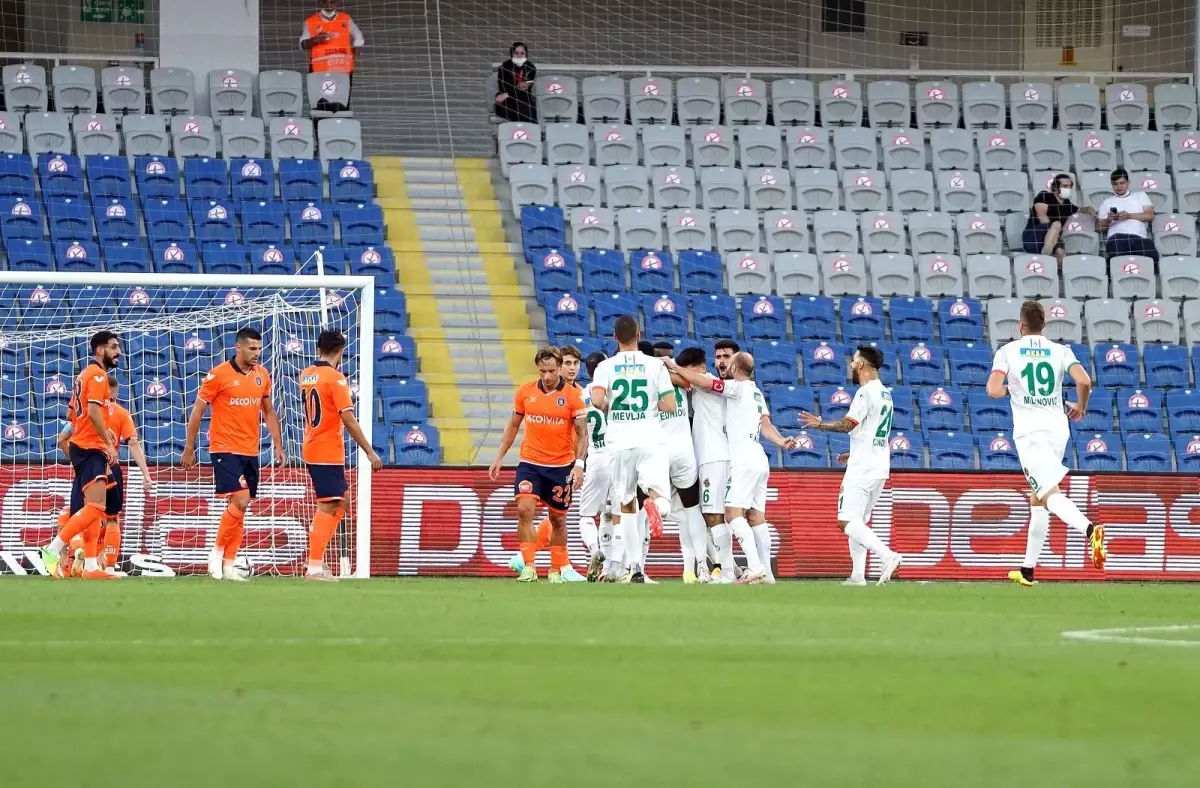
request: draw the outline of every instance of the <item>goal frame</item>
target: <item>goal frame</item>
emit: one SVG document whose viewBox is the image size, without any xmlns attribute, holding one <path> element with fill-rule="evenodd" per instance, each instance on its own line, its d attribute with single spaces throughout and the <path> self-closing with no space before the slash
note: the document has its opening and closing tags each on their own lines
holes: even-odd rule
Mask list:
<svg viewBox="0 0 1200 788">
<path fill-rule="evenodd" d="M 374 406 L 374 315 L 375 279 L 367 276 L 331 275 L 260 275 L 158 274 L 87 272 L 48 272 L 0 271 L 0 285 L 95 285 L 109 287 L 132 287 L 141 286 L 164 287 L 185 286 L 215 289 L 228 288 L 271 290 L 287 290 L 306 288 L 323 291 L 328 290 L 358 291 L 358 316 L 360 354 L 356 414 L 365 437 L 370 442 L 373 438 Z M 369 579 L 371 556 L 371 491 L 372 471 L 370 463 L 360 447 L 357 447 L 355 516 L 356 522 L 354 578 Z"/>
</svg>

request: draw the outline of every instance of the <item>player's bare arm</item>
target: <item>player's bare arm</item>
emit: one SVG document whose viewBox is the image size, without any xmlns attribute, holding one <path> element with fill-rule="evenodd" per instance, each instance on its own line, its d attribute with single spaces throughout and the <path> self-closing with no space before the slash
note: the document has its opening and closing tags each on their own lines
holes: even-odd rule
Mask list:
<svg viewBox="0 0 1200 788">
<path fill-rule="evenodd" d="M 362 449 L 369 459 L 372 469 L 378 471 L 383 467 L 383 461 L 376 453 L 363 432 L 359 423 L 352 410 L 347 409 L 341 412 L 341 420 L 346 429 L 358 446 Z"/>
<path fill-rule="evenodd" d="M 136 434 L 127 441 L 132 458 L 140 471 L 145 485 L 147 493 L 153 495 L 154 487 L 147 460 L 144 450 Z"/>
<path fill-rule="evenodd" d="M 275 463 L 281 466 L 286 465 L 287 461 L 279 419 L 270 396 L 262 398 L 260 407 L 270 436 L 274 447 Z"/>
<path fill-rule="evenodd" d="M 1068 413 L 1068 418 L 1073 421 L 1080 420 L 1086 412 L 1092 386 L 1092 382 L 1086 369 L 1080 363 L 1075 363 L 1068 370 L 1070 375 L 1076 386 L 1077 396 L 1076 403 L 1067 403 Z"/>
<path fill-rule="evenodd" d="M 801 425 L 807 429 L 813 429 L 841 433 L 848 433 L 854 430 L 858 425 L 855 421 L 847 417 L 827 422 L 814 414 L 807 412 L 801 412 L 800 417 Z"/>
<path fill-rule="evenodd" d="M 575 459 L 571 477 L 573 487 L 577 490 L 582 488 L 585 463 L 590 443 L 586 418 L 586 414 L 581 414 L 574 419 L 574 445 Z"/>
<path fill-rule="evenodd" d="M 659 411 L 665 413 L 674 413 L 677 408 L 677 403 L 675 393 L 671 390 L 661 394 L 658 403 Z"/>
<path fill-rule="evenodd" d="M 71 433 L 69 425 L 58 434 L 56 441 L 56 446 L 63 454 L 69 458 L 69 437 Z"/>
<path fill-rule="evenodd" d="M 523 414 L 513 411 L 505 427 L 496 456 L 489 468 L 489 478 L 494 481 L 498 478 L 499 473 L 504 457 L 511 448 L 516 439 L 519 430 L 524 418 Z"/>
<path fill-rule="evenodd" d="M 790 449 L 795 447 L 794 439 L 785 437 L 779 432 L 777 427 L 772 423 L 769 414 L 763 414 L 760 419 L 761 423 L 761 435 L 765 437 L 770 442 L 778 447 Z"/>
<path fill-rule="evenodd" d="M 593 386 L 591 389 L 591 403 L 593 407 L 602 412 L 607 413 L 608 409 L 607 394 L 607 389 L 603 386 Z"/>
<path fill-rule="evenodd" d="M 1005 384 L 1006 377 L 1005 373 L 998 370 L 995 370 L 990 373 L 986 386 L 986 392 L 989 397 L 993 399 L 1002 399 L 1008 396 L 1009 393 L 1008 388 Z"/>
<path fill-rule="evenodd" d="M 685 384 L 699 388 L 703 390 L 712 391 L 717 379 L 703 372 L 678 366 L 673 359 L 665 358 L 663 360 L 673 378 L 677 377 Z"/>
<path fill-rule="evenodd" d="M 196 466 L 195 448 L 203 418 L 209 405 L 204 399 L 197 398 L 187 423 L 185 434 L 185 443 L 180 463 L 183 468 L 187 469 Z"/>
<path fill-rule="evenodd" d="M 101 405 L 95 402 L 89 402 L 87 410 L 89 419 L 92 426 L 103 439 L 105 443 L 104 452 L 107 459 L 110 464 L 116 462 L 117 458 L 117 452 L 110 433 L 105 424 L 103 416 L 103 409 Z"/>
</svg>

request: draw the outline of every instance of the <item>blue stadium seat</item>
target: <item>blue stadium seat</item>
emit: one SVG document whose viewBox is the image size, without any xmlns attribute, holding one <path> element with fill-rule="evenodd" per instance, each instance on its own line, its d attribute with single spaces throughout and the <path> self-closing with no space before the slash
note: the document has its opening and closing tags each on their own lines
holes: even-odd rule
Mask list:
<svg viewBox="0 0 1200 788">
<path fill-rule="evenodd" d="M 68 242 L 63 241 L 56 244 L 56 266 L 58 271 L 69 272 L 98 272 L 103 270 L 103 262 L 98 247 L 91 241 L 80 242 L 76 241 Z"/>
<path fill-rule="evenodd" d="M 1200 393 L 1192 390 L 1178 390 L 1168 392 L 1165 397 L 1165 404 L 1169 427 L 1171 432 L 1177 434 L 1189 434 L 1200 433 Z"/>
<path fill-rule="evenodd" d="M 33 383 L 33 391 L 38 392 L 42 402 L 42 407 L 48 411 L 47 415 L 52 417 L 56 413 L 66 413 L 57 409 L 66 407 L 70 399 L 74 382 L 70 375 L 51 374 L 44 377 L 40 377 Z"/>
<path fill-rule="evenodd" d="M 889 299 L 888 310 L 890 316 L 892 341 L 897 343 L 924 342 L 928 343 L 933 341 L 935 324 L 932 302 L 928 298 L 908 297 Z"/>
<path fill-rule="evenodd" d="M 409 380 L 383 386 L 381 390 L 381 414 L 383 422 L 392 424 L 425 422 L 429 416 L 429 399 L 426 384 L 417 380 Z"/>
<path fill-rule="evenodd" d="M 316 257 L 317 252 L 321 252 L 321 265 L 326 275 L 339 275 L 345 273 L 348 266 L 346 249 L 336 245 L 325 245 L 303 244 L 296 247 L 296 258 L 299 263 L 298 272 L 303 275 L 315 275 L 319 273 Z"/>
<path fill-rule="evenodd" d="M 16 300 L 22 326 L 27 329 L 43 326 L 59 326 L 69 324 L 70 317 L 65 288 L 40 285 L 26 285 L 19 288 Z M 21 242 L 23 248 L 26 243 L 41 244 L 47 260 L 52 261 L 53 257 L 49 245 L 45 242 Z M 35 270 L 53 270 L 51 267 Z M 11 250 L 9 264 L 12 269 Z"/>
<path fill-rule="evenodd" d="M 27 199 L 33 199 L 35 192 L 35 180 L 33 163 L 29 155 L 8 153 L 0 156 L 0 197 L 23 197 Z"/>
<path fill-rule="evenodd" d="M 738 320 L 735 300 L 732 296 L 720 294 L 696 295 L 692 301 L 692 310 L 698 339 L 709 342 L 724 338 L 738 337 Z"/>
<path fill-rule="evenodd" d="M 828 386 L 817 389 L 817 397 L 820 409 L 819 415 L 826 421 L 841 419 L 848 411 L 857 388 L 853 386 Z"/>
<path fill-rule="evenodd" d="M 783 341 L 760 341 L 752 344 L 750 350 L 755 360 L 755 380 L 762 386 L 794 385 L 798 382 L 797 348 L 794 343 Z"/>
<path fill-rule="evenodd" d="M 577 289 L 578 276 L 575 253 L 569 249 L 525 249 L 526 260 L 531 265 L 534 276 L 535 290 L 540 293 L 571 292 Z"/>
<path fill-rule="evenodd" d="M 242 232 L 244 241 L 249 244 L 282 244 L 286 236 L 286 221 L 287 217 L 284 203 L 272 200 L 260 200 L 240 203 L 240 212 L 242 219 Z"/>
<path fill-rule="evenodd" d="M 800 413 L 805 411 L 815 413 L 817 409 L 815 403 L 813 389 L 808 386 L 787 385 L 773 387 L 765 394 L 771 410 L 772 421 L 780 429 L 800 429 Z"/>
<path fill-rule="evenodd" d="M 132 183 L 128 159 L 124 156 L 93 155 L 86 157 L 88 189 L 93 200 L 99 200 L 109 198 L 123 198 L 128 199 L 132 197 Z"/>
<path fill-rule="evenodd" d="M 136 241 L 106 242 L 101 249 L 105 262 L 105 269 L 110 272 L 117 273 L 150 273 L 154 270 L 149 251 L 141 242 Z"/>
<path fill-rule="evenodd" d="M 566 247 L 564 216 L 563 210 L 555 206 L 540 206 L 528 205 L 521 208 L 522 246 L 527 249 L 550 248 L 562 248 Z"/>
<path fill-rule="evenodd" d="M 181 242 L 164 242 L 154 243 L 151 248 L 151 255 L 155 266 L 155 270 L 161 273 L 177 272 L 184 273 L 199 273 L 202 269 L 199 256 L 194 245 L 186 240 Z"/>
<path fill-rule="evenodd" d="M 249 250 L 243 245 L 232 243 L 211 243 L 201 246 L 200 255 L 203 269 L 209 273 L 218 274 L 248 274 L 251 270 L 249 259 Z M 160 272 L 162 264 L 160 260 Z"/>
<path fill-rule="evenodd" d="M 1107 388 L 1130 387 L 1137 386 L 1140 378 L 1138 347 L 1127 344 L 1102 344 L 1095 347 L 1093 354 L 1097 385 Z"/>
<path fill-rule="evenodd" d="M 584 249 L 579 256 L 584 290 L 591 295 L 622 293 L 626 292 L 625 277 L 625 260 L 622 252 L 614 249 Z M 563 247 L 549 247 L 555 249 L 560 249 Z"/>
<path fill-rule="evenodd" d="M 375 302 L 375 332 L 391 334 L 403 334 L 407 329 L 408 322 L 405 293 L 390 289 L 376 289 Z"/>
<path fill-rule="evenodd" d="M 1142 360 L 1144 366 L 1147 386 L 1157 388 L 1181 388 L 1189 386 L 1190 361 L 1187 348 L 1177 345 L 1146 344 L 1142 349 Z"/>
<path fill-rule="evenodd" d="M 0 459 L 19 462 L 31 462 L 38 461 L 41 457 L 42 450 L 41 435 L 41 426 L 35 422 L 23 419 L 16 419 L 12 420 L 5 418 L 0 433 Z M 28 406 L 20 412 L 27 412 Z"/>
<path fill-rule="evenodd" d="M 1074 441 L 1078 457 L 1078 469 L 1085 471 L 1118 471 L 1123 469 L 1123 445 L 1119 435 L 1112 433 L 1097 433 L 1078 437 Z"/>
<path fill-rule="evenodd" d="M 30 410 L 32 402 L 32 386 L 29 378 L 5 375 L 0 378 L 0 404 L 6 412 L 6 420 L 13 414 L 24 414 Z"/>
<path fill-rule="evenodd" d="M 368 247 L 354 250 L 349 261 L 350 272 L 354 275 L 371 276 L 375 278 L 375 282 L 378 287 L 391 288 L 396 287 L 396 269 L 394 255 L 391 249 L 385 245 L 377 247 Z"/>
<path fill-rule="evenodd" d="M 161 377 L 145 374 L 134 379 L 133 384 L 134 397 L 138 405 L 138 417 L 143 424 L 168 424 L 178 421 L 183 410 L 183 393 L 171 377 Z"/>
<path fill-rule="evenodd" d="M 550 343 L 556 346 L 573 345 L 580 350 L 585 360 L 592 352 L 601 351 L 608 355 L 608 350 L 601 339 L 591 336 L 556 334 L 551 334 Z M 586 369 L 581 368 L 580 380 L 586 379 Z"/>
<path fill-rule="evenodd" d="M 591 303 L 588 297 L 580 293 L 546 293 L 542 297 L 546 314 L 548 331 L 555 334 L 586 335 L 591 334 Z"/>
<path fill-rule="evenodd" d="M 743 336 L 749 340 L 782 340 L 786 337 L 787 319 L 784 301 L 781 297 L 762 295 L 756 296 L 748 295 L 742 297 L 741 306 Z"/>
<path fill-rule="evenodd" d="M 792 298 L 790 308 L 793 337 L 797 342 L 814 341 L 834 342 L 837 337 L 834 302 L 829 296 L 797 296 Z"/>
<path fill-rule="evenodd" d="M 1166 435 L 1153 433 L 1145 434 L 1127 433 L 1124 438 L 1126 462 L 1126 470 L 1133 472 L 1149 472 L 1162 473 L 1171 472 L 1171 458 L 1172 452 L 1171 441 Z"/>
<path fill-rule="evenodd" d="M 227 166 L 224 160 L 216 158 L 189 157 L 184 160 L 183 169 L 183 176 L 186 197 L 190 200 L 228 200 L 230 191 Z"/>
<path fill-rule="evenodd" d="M 1161 394 L 1153 389 L 1143 389 L 1125 388 L 1119 390 L 1116 395 L 1118 421 L 1122 430 L 1149 433 L 1161 432 L 1163 428 L 1163 414 Z"/>
<path fill-rule="evenodd" d="M 229 162 L 229 169 L 231 185 L 230 196 L 235 202 L 268 201 L 275 199 L 275 173 L 273 161 L 269 159 L 235 158 Z"/>
<path fill-rule="evenodd" d="M 655 340 L 688 337 L 689 305 L 687 297 L 672 293 L 655 296 L 644 296 L 641 300 L 642 309 L 645 316 L 645 334 Z"/>
<path fill-rule="evenodd" d="M 936 431 L 958 432 L 963 430 L 963 397 L 958 389 L 939 387 L 917 391 L 919 409 L 921 416 L 922 429 L 927 432 Z"/>
<path fill-rule="evenodd" d="M 415 348 L 410 339 L 403 335 L 377 335 L 375 344 L 376 360 L 375 374 L 379 380 L 390 380 L 407 379 L 415 377 L 417 356 Z"/>
<path fill-rule="evenodd" d="M 593 307 L 595 311 L 595 334 L 602 337 L 611 337 L 613 333 L 613 323 L 618 316 L 625 315 L 637 315 L 638 309 L 636 301 L 630 296 L 623 293 L 614 293 L 594 296 Z"/>
<path fill-rule="evenodd" d="M 118 317 L 123 320 L 132 319 L 142 319 L 157 315 L 162 314 L 166 307 L 166 299 L 163 295 L 161 288 L 147 288 L 140 285 L 130 287 L 122 287 L 116 291 L 116 309 Z"/>
<path fill-rule="evenodd" d="M 152 244 L 175 241 L 180 242 L 190 241 L 192 237 L 186 203 L 177 199 L 150 199 L 144 201 L 143 208 L 147 235 Z"/>
<path fill-rule="evenodd" d="M 803 370 L 803 380 L 806 385 L 815 386 L 840 385 L 847 381 L 849 356 L 845 346 L 832 342 L 803 342 L 797 346 Z"/>
<path fill-rule="evenodd" d="M 1076 359 L 1094 382 L 1095 380 L 1095 374 L 1092 362 L 1093 353 L 1089 346 L 1079 343 L 1069 342 L 1071 343 L 1065 343 L 1071 350 Z M 1073 378 L 1067 373 L 1063 382 L 1064 386 L 1073 388 L 1075 384 Z"/>
<path fill-rule="evenodd" d="M 793 450 L 783 450 L 783 468 L 821 468 L 830 466 L 829 447 L 829 440 L 827 436 L 817 432 L 801 431 L 795 435 L 797 445 Z"/>
<path fill-rule="evenodd" d="M 941 340 L 948 344 L 967 342 L 983 342 L 983 315 L 982 306 L 978 299 L 971 298 L 943 298 L 938 301 L 938 316 Z"/>
<path fill-rule="evenodd" d="M 289 205 L 288 216 L 291 228 L 291 237 L 294 244 L 323 244 L 328 245 L 334 243 L 334 214 L 332 208 L 324 203 L 309 202 L 300 204 L 294 203 Z M 287 161 L 300 161 L 298 160 L 283 160 Z"/>
<path fill-rule="evenodd" d="M 839 309 L 843 341 L 850 345 L 854 345 L 874 341 L 883 342 L 885 334 L 885 315 L 882 300 L 878 298 L 866 297 L 844 298 L 840 300 Z"/>
<path fill-rule="evenodd" d="M 46 206 L 47 222 L 52 240 L 57 242 L 66 241 L 90 241 L 93 236 L 93 225 L 92 208 L 81 198 L 48 199 Z"/>
<path fill-rule="evenodd" d="M 93 199 L 92 209 L 95 219 L 97 234 L 102 244 L 140 241 L 142 235 L 140 211 L 136 202 L 131 198 Z"/>
<path fill-rule="evenodd" d="M 385 242 L 385 224 L 383 210 L 377 203 L 360 203 L 339 205 L 336 210 L 340 225 L 342 243 L 348 246 L 382 246 Z"/>
<path fill-rule="evenodd" d="M 892 468 L 907 469 L 918 469 L 927 467 L 925 460 L 925 446 L 923 438 L 918 432 L 893 432 L 890 439 L 891 461 Z"/>
<path fill-rule="evenodd" d="M 914 431 L 917 410 L 914 390 L 906 386 L 896 386 L 891 388 L 893 409 L 892 429 L 898 431 Z"/>
<path fill-rule="evenodd" d="M 151 199 L 178 199 L 180 195 L 180 175 L 178 162 L 174 158 L 151 156 L 140 156 L 135 159 L 134 168 L 135 181 L 140 199 L 144 202 Z"/>
<path fill-rule="evenodd" d="M 249 247 L 250 268 L 252 272 L 271 275 L 293 275 L 297 269 L 297 253 L 291 246 L 272 244 L 256 244 Z"/>
<path fill-rule="evenodd" d="M 372 447 L 385 464 L 392 464 L 391 445 L 392 429 L 383 428 L 373 429 L 371 440 Z"/>
<path fill-rule="evenodd" d="M 66 198 L 82 198 L 85 191 L 85 182 L 83 178 L 82 165 L 79 157 L 72 154 L 46 154 L 38 156 L 38 177 L 43 200 Z"/>
<path fill-rule="evenodd" d="M 343 160 L 329 160 L 327 168 L 330 196 L 331 201 L 335 203 L 356 203 L 371 202 L 375 196 L 373 168 L 370 162 L 363 160 Z"/>
<path fill-rule="evenodd" d="M 41 271 L 48 272 L 55 271 L 54 256 L 49 243 L 41 240 L 23 240 L 13 242 L 6 245 L 6 253 L 8 269 L 14 271 Z"/>
<path fill-rule="evenodd" d="M 77 372 L 75 368 L 77 357 L 76 351 L 71 342 L 63 340 L 58 340 L 34 345 L 31 349 L 31 361 L 33 373 L 33 377 L 44 377 L 54 374 L 66 374 L 73 379 Z M 31 327 L 28 316 L 25 323 L 27 328 Z"/>
<path fill-rule="evenodd" d="M 0 198 L 0 234 L 5 242 L 30 239 L 41 240 L 44 236 L 43 224 L 44 216 L 41 203 L 37 199 L 12 198 Z"/>
<path fill-rule="evenodd" d="M 975 390 L 966 392 L 966 399 L 972 432 L 1011 432 L 1012 426 L 1011 409 L 1006 399 L 996 400 L 989 398 L 984 391 Z"/>
<path fill-rule="evenodd" d="M 1175 437 L 1175 453 L 1177 470 L 1181 473 L 1188 473 L 1195 474 L 1200 472 L 1200 434 L 1192 435 L 1179 435 Z"/>
<path fill-rule="evenodd" d="M 238 218 L 232 202 L 227 199 L 198 201 L 191 202 L 191 213 L 197 242 L 201 244 L 210 243 L 236 243 L 238 239 Z"/>
<path fill-rule="evenodd" d="M 435 427 L 424 425 L 396 426 L 392 433 L 396 456 L 396 464 L 403 466 L 432 466 L 439 465 L 441 461 L 441 452 L 438 432 Z"/>
<path fill-rule="evenodd" d="M 932 432 L 927 436 L 930 459 L 930 468 L 935 469 L 958 470 L 976 470 L 975 447 L 975 442 L 971 434 L 948 432 Z"/>
<path fill-rule="evenodd" d="M 86 314 L 89 321 L 99 322 L 115 319 L 117 315 L 117 307 L 116 302 L 118 295 L 116 288 L 109 286 L 87 285 L 71 287 L 67 292 L 68 297 L 76 313 Z M 78 341 L 80 355 L 87 355 L 86 337 L 81 337 Z"/>
<path fill-rule="evenodd" d="M 663 250 L 634 250 L 630 255 L 631 286 L 634 293 L 651 294 L 675 291 L 675 271 L 671 252 Z"/>
<path fill-rule="evenodd" d="M 966 343 L 950 346 L 948 351 L 950 383 L 956 386 L 985 386 L 992 367 L 993 354 L 988 346 L 973 343 Z"/>
<path fill-rule="evenodd" d="M 977 436 L 981 470 L 996 471 L 1017 470 L 1021 468 L 1011 436 L 1008 432 L 999 432 L 994 434 L 982 434 Z"/>
<path fill-rule="evenodd" d="M 679 276 L 682 289 L 685 294 L 692 296 L 725 293 L 723 263 L 717 252 L 705 250 L 685 250 L 678 253 Z"/>
<path fill-rule="evenodd" d="M 1113 430 L 1113 426 L 1115 410 L 1115 399 L 1113 390 L 1097 389 L 1092 392 L 1088 402 L 1087 410 L 1080 421 L 1076 423 L 1076 429 L 1081 432 L 1105 433 Z"/>
<path fill-rule="evenodd" d="M 156 424 L 143 426 L 139 433 L 140 440 L 143 445 L 148 461 L 152 463 L 173 464 L 178 462 L 181 458 L 185 443 L 186 431 L 186 425 L 181 423 L 173 424 Z"/>
<path fill-rule="evenodd" d="M 945 363 L 945 351 L 939 346 L 920 343 L 912 346 L 902 346 L 898 349 L 901 377 L 906 386 L 926 386 L 939 385 L 946 382 Z"/>
<path fill-rule="evenodd" d="M 205 374 L 216 364 L 223 360 L 221 340 L 207 327 L 184 332 L 175 332 L 171 334 L 172 345 L 175 349 L 176 359 L 186 379 Z M 177 298 L 168 294 L 168 309 L 177 309 L 189 302 L 182 293 Z"/>
<path fill-rule="evenodd" d="M 280 195 L 285 202 L 321 202 L 323 198 L 323 177 L 319 161 L 315 159 L 280 159 L 277 163 L 280 185 Z"/>
</svg>

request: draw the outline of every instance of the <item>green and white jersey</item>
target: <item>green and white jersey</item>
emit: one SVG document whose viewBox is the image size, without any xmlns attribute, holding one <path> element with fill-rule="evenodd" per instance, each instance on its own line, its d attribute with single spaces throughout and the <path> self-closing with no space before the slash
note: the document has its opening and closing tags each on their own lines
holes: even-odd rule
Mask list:
<svg viewBox="0 0 1200 788">
<path fill-rule="evenodd" d="M 856 424 L 850 433 L 850 448 L 846 471 L 846 478 L 868 480 L 886 479 L 890 473 L 890 433 L 893 416 L 892 394 L 877 378 L 859 387 L 845 417 Z"/>
<path fill-rule="evenodd" d="M 731 466 L 757 466 L 768 463 L 766 454 L 759 440 L 762 427 L 762 417 L 769 412 L 762 394 L 753 380 L 725 380 L 714 382 L 713 391 L 723 394 L 726 399 L 726 430 Z"/>
<path fill-rule="evenodd" d="M 660 411 L 659 416 L 665 439 L 670 446 L 679 449 L 686 449 L 689 453 L 693 452 L 693 444 L 688 401 L 683 390 L 673 386 L 676 410 L 670 413 Z"/>
<path fill-rule="evenodd" d="M 591 389 L 589 388 L 584 391 L 583 399 L 586 406 L 586 411 L 585 415 L 590 444 L 588 456 L 601 456 L 609 454 L 606 440 L 607 422 L 606 414 L 592 405 Z"/>
<path fill-rule="evenodd" d="M 1062 383 L 1070 368 L 1079 363 L 1070 347 L 1059 344 L 1039 335 L 1031 335 L 1007 343 L 995 355 L 992 371 L 1006 374 L 1013 417 L 1013 438 L 1021 438 L 1033 432 L 1063 433 L 1069 429 L 1062 396 Z"/>
<path fill-rule="evenodd" d="M 661 394 L 674 391 L 668 372 L 662 361 L 635 351 L 623 351 L 604 361 L 597 367 L 591 387 L 605 389 L 608 408 L 606 438 L 607 447 L 614 452 L 626 449 L 661 446 L 663 441 L 658 404 Z"/>
</svg>

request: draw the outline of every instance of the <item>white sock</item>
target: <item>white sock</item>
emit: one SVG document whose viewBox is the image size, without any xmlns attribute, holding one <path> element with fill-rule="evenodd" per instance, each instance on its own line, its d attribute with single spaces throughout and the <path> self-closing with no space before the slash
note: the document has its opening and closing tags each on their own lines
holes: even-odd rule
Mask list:
<svg viewBox="0 0 1200 788">
<path fill-rule="evenodd" d="M 892 552 L 868 526 L 861 520 L 849 521 L 845 531 L 848 537 L 852 538 L 868 549 L 872 553 L 881 559 L 890 556 Z"/>
<path fill-rule="evenodd" d="M 852 563 L 851 579 L 858 580 L 865 580 L 865 576 L 868 552 L 867 548 L 852 537 L 847 537 Z"/>
<path fill-rule="evenodd" d="M 1029 532 L 1025 557 L 1022 566 L 1030 569 L 1035 568 L 1047 537 L 1049 528 L 1049 510 L 1042 506 L 1031 506 L 1030 515 Z"/>
<path fill-rule="evenodd" d="M 307 572 L 310 574 L 314 574 L 322 571 L 323 567 L 321 561 L 309 561 L 307 565 Z"/>
<path fill-rule="evenodd" d="M 708 559 L 715 565 L 720 565 L 720 554 L 715 543 L 713 538 L 712 529 L 708 527 L 706 522 L 706 551 Z"/>
<path fill-rule="evenodd" d="M 733 537 L 728 524 L 719 524 L 710 530 L 718 555 L 718 562 L 722 568 L 723 572 L 734 572 L 736 567 L 733 552 Z"/>
<path fill-rule="evenodd" d="M 228 571 L 234 567 L 234 559 L 223 559 L 223 568 Z"/>
<path fill-rule="evenodd" d="M 759 558 L 763 566 L 764 570 L 768 575 L 772 574 L 771 569 L 771 540 L 769 526 L 766 522 L 751 527 Z"/>
<path fill-rule="evenodd" d="M 648 566 L 648 559 L 650 548 L 651 537 L 648 529 L 643 531 L 642 558 L 642 566 L 644 567 Z"/>
<path fill-rule="evenodd" d="M 95 557 L 85 557 L 84 562 L 84 567 L 85 571 L 92 572 L 99 570 L 98 559 Z"/>
<path fill-rule="evenodd" d="M 670 502 L 665 498 L 657 496 L 653 498 L 654 503 L 661 518 L 665 520 L 670 514 L 672 510 Z"/>
<path fill-rule="evenodd" d="M 642 539 L 639 521 L 643 516 L 640 512 L 636 514 L 622 514 L 619 530 L 622 535 L 622 540 L 624 544 L 624 558 L 626 566 L 632 571 L 640 568 L 642 549 Z"/>
<path fill-rule="evenodd" d="M 683 509 L 682 523 L 680 523 L 681 535 L 681 542 L 685 537 L 691 544 L 693 557 L 697 564 L 707 560 L 708 540 L 708 530 L 699 506 Z"/>
<path fill-rule="evenodd" d="M 589 555 L 595 552 L 598 536 L 598 529 L 596 521 L 594 517 L 581 517 L 579 521 L 579 528 L 582 541 Z"/>
<path fill-rule="evenodd" d="M 65 548 L 66 544 L 60 537 L 56 535 L 48 547 L 48 550 L 54 553 L 59 553 Z"/>
<path fill-rule="evenodd" d="M 1047 499 L 1044 506 L 1049 512 L 1057 516 L 1073 529 L 1086 534 L 1091 523 L 1087 517 L 1082 513 L 1071 499 L 1061 492 L 1056 492 Z"/>
<path fill-rule="evenodd" d="M 613 552 L 614 524 L 613 516 L 610 514 L 602 514 L 598 533 L 599 537 L 599 549 L 606 559 L 610 559 Z"/>
<path fill-rule="evenodd" d="M 684 516 L 680 521 L 678 525 L 679 529 L 679 539 L 682 556 L 684 573 L 696 571 L 696 554 L 692 542 L 691 535 L 688 529 L 686 510 Z"/>
<path fill-rule="evenodd" d="M 764 570 L 759 555 L 753 532 L 744 517 L 737 517 L 729 523 L 729 527 L 734 537 L 738 542 L 747 561 L 748 568 L 751 573 L 758 574 Z"/>
</svg>

